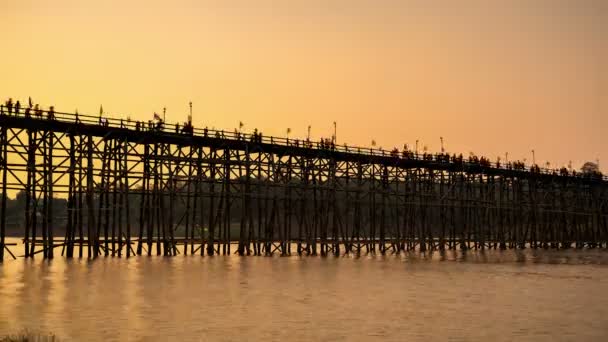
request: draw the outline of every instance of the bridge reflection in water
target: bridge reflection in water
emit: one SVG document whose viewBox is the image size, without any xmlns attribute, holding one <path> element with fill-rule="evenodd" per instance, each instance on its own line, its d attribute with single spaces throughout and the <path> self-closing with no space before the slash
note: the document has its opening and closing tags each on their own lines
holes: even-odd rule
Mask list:
<svg viewBox="0 0 608 342">
<path fill-rule="evenodd" d="M 573 174 L 515 164 L 499 165 L 475 158 L 465 159 L 450 156 L 387 151 L 249 134 L 187 128 L 48 111 L 8 113 L 5 107 L 0 117 L 0 152 L 2 189 L 0 259 L 4 259 L 6 231 L 10 224 L 21 226 L 25 257 L 53 258 L 59 250 L 65 257 L 110 255 L 114 256 L 237 253 L 243 255 L 373 253 L 399 252 L 405 250 L 511 248 L 605 248 L 608 243 L 608 180 L 600 175 Z M 24 210 L 16 213 L 7 208 L 8 193 L 18 193 Z M 11 215 L 19 215 L 18 222 L 8 222 Z"/>
</svg>

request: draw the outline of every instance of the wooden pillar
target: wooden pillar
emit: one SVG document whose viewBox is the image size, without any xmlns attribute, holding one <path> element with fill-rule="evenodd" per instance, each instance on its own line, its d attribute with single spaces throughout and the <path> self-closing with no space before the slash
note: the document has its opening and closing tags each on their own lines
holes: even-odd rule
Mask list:
<svg viewBox="0 0 608 342">
<path fill-rule="evenodd" d="M 122 159 L 123 166 L 122 168 L 124 183 L 123 187 L 124 189 L 123 193 L 124 197 L 126 228 L 126 247 L 127 259 L 131 256 L 132 247 L 131 249 L 131 225 L 130 210 L 129 171 L 128 157 L 129 155 L 129 144 L 126 138 L 123 143 L 123 150 Z"/>
<path fill-rule="evenodd" d="M 37 202 L 36 195 L 36 165 L 35 161 L 36 139 L 36 131 L 29 130 L 27 131 L 28 137 L 28 149 L 27 172 L 26 197 L 25 218 L 25 236 L 24 241 L 25 253 L 25 257 L 33 257 L 35 242 L 35 223 L 36 221 L 35 216 L 37 207 L 35 203 Z M 32 232 L 31 239 L 32 237 L 31 246 L 30 243 L 30 232 Z M 30 245 L 32 250 L 30 251 Z"/>
<path fill-rule="evenodd" d="M 93 198 L 94 185 L 93 178 L 94 174 L 93 167 L 93 139 L 90 134 L 87 138 L 87 192 L 86 196 L 87 208 L 87 245 L 89 258 L 93 257 L 97 257 L 98 253 L 97 244 L 97 234 L 95 230 L 96 225 L 95 220 Z"/>
<path fill-rule="evenodd" d="M 383 255 L 386 251 L 386 247 L 385 243 L 386 235 L 386 208 L 388 204 L 387 202 L 388 182 L 388 170 L 387 165 L 383 164 L 382 167 L 381 183 L 382 187 L 381 200 L 381 209 L 380 225 L 379 240 L 379 250 Z"/>
<path fill-rule="evenodd" d="M 203 176 L 202 162 L 203 150 L 202 146 L 198 145 L 197 148 L 196 175 L 195 186 L 195 194 L 193 200 L 192 220 L 193 228 L 191 231 L 191 237 L 192 241 L 191 248 L 191 254 L 195 254 L 194 245 L 194 227 L 197 227 L 197 214 L 197 202 L 200 198 L 200 210 L 199 208 L 200 217 L 198 227 L 200 234 L 200 255 L 203 256 L 205 251 L 205 244 L 204 221 L 204 202 L 201 189 Z"/>
<path fill-rule="evenodd" d="M 362 211 L 363 211 L 362 204 L 363 180 L 363 169 L 361 161 L 358 161 L 356 167 L 356 182 L 355 203 L 353 220 L 354 238 L 356 242 L 356 250 L 357 254 L 360 254 L 362 248 L 361 243 Z"/>
<path fill-rule="evenodd" d="M 99 256 L 99 250 L 102 246 L 99 242 L 99 236 L 103 228 L 104 236 L 104 242 L 103 250 L 106 257 L 108 254 L 108 241 L 109 199 L 108 195 L 109 171 L 108 173 L 109 165 L 109 159 L 110 153 L 109 149 L 111 144 L 112 143 L 105 139 L 101 142 L 104 144 L 101 162 L 102 166 L 100 174 L 101 179 L 101 183 L 99 191 L 98 208 L 97 234 L 96 238 L 97 242 L 95 245 L 95 257 Z"/>
<path fill-rule="evenodd" d="M 49 189 L 48 180 L 48 138 L 49 132 L 45 130 L 42 136 L 42 184 L 41 188 L 42 192 L 42 232 L 43 257 L 44 259 L 48 258 L 48 222 L 49 224 L 48 215 L 48 187 Z"/>
<path fill-rule="evenodd" d="M 292 212 L 292 176 L 293 172 L 292 156 L 289 154 L 286 167 L 286 173 L 284 181 L 285 190 L 284 209 L 284 218 L 283 222 L 284 234 L 283 232 L 284 241 L 281 250 L 282 255 L 291 255 L 291 234 Z"/>
<path fill-rule="evenodd" d="M 111 216 L 112 216 L 111 233 L 111 256 L 115 257 L 116 253 L 116 246 L 117 220 L 122 220 L 122 216 L 117 217 L 119 209 L 118 194 L 119 190 L 117 189 L 120 185 L 119 175 L 118 171 L 119 165 L 119 160 L 122 159 L 120 155 L 122 151 L 121 150 L 120 144 L 118 139 L 113 139 L 113 145 L 111 151 L 112 158 L 110 162 L 114 165 L 111 169 L 112 181 L 112 206 L 108 209 L 112 211 Z"/>
<path fill-rule="evenodd" d="M 8 139 L 7 138 L 8 130 L 6 127 L 2 127 L 0 133 L 1 135 L 0 140 L 0 144 L 2 159 L 2 188 L 0 214 L 0 263 L 4 260 L 5 241 L 6 225 L 6 212 L 7 190 L 7 157 L 8 159 L 7 150 Z"/>
<path fill-rule="evenodd" d="M 210 204 L 208 221 L 209 227 L 209 238 L 207 244 L 207 254 L 211 256 L 214 254 L 215 234 L 215 220 L 214 216 L 215 212 L 214 205 L 215 207 L 215 188 L 216 166 L 215 166 L 217 154 L 215 148 L 211 148 L 210 152 L 209 165 L 210 170 L 209 189 L 209 198 Z"/>
<path fill-rule="evenodd" d="M 263 217 L 264 195 L 263 191 L 265 187 L 264 187 L 262 175 L 262 169 L 263 165 L 262 160 L 264 153 L 260 151 L 257 158 L 256 163 L 257 170 L 256 187 L 257 220 L 258 230 L 257 229 L 256 250 L 256 255 L 261 255 L 262 251 L 262 244 L 264 240 L 263 229 Z"/>
<path fill-rule="evenodd" d="M 230 210 L 232 202 L 231 189 L 231 182 L 230 178 L 231 174 L 231 150 L 227 147 L 224 151 L 224 157 L 225 161 L 224 168 L 224 187 L 223 187 L 225 203 L 224 220 L 223 243 L 222 250 L 224 255 L 230 255 L 230 244 L 231 236 L 230 238 L 231 222 L 231 212 Z"/>
<path fill-rule="evenodd" d="M 74 134 L 69 134 L 69 149 L 70 147 L 69 156 L 70 162 L 69 167 L 68 192 L 67 215 L 67 224 L 65 237 L 66 249 L 66 258 L 73 258 L 74 240 L 74 220 L 76 212 L 75 213 L 76 178 L 75 180 L 76 158 L 75 144 Z"/>
<path fill-rule="evenodd" d="M 154 145 L 153 160 L 153 173 L 154 177 L 153 192 L 153 200 L 152 204 L 153 212 L 152 216 L 155 224 L 156 230 L 156 241 L 155 239 L 156 256 L 161 255 L 162 251 L 162 246 L 164 241 L 163 234 L 163 222 L 161 221 L 161 217 L 160 206 L 162 193 L 161 195 L 162 188 L 161 183 L 162 182 L 161 169 L 162 168 L 159 153 L 159 143 L 157 140 Z M 154 229 L 154 226 L 151 227 Z"/>
<path fill-rule="evenodd" d="M 78 251 L 79 258 L 82 258 L 84 253 L 84 246 L 83 215 L 83 196 L 86 176 L 83 173 L 83 160 L 85 157 L 85 152 L 83 147 L 84 141 L 83 136 L 79 134 L 78 139 L 78 160 L 77 164 L 78 170 L 78 176 L 77 180 L 78 185 L 77 196 L 77 224 L 79 240 L 79 253 Z"/>
<path fill-rule="evenodd" d="M 249 217 L 249 198 L 248 196 L 250 189 L 249 158 L 248 145 L 245 145 L 245 180 L 242 179 L 242 168 L 240 156 L 240 152 L 237 152 L 237 164 L 239 172 L 239 187 L 241 199 L 241 205 L 239 235 L 239 244 L 237 249 L 237 253 L 242 256 L 245 255 L 245 249 L 249 250 L 249 242 L 247 238 L 246 227 Z"/>
<path fill-rule="evenodd" d="M 186 182 L 186 206 L 184 216 L 185 216 L 184 239 L 184 244 L 183 251 L 184 255 L 188 255 L 188 248 L 190 243 L 194 244 L 194 241 L 190 241 L 190 227 L 191 195 L 191 188 L 192 182 L 194 178 L 193 173 L 193 165 L 192 161 L 194 156 L 193 155 L 194 147 L 191 146 L 189 149 L 188 164 L 188 168 Z M 180 147 L 181 152 L 182 147 Z M 194 226 L 194 219 L 193 224 Z"/>
<path fill-rule="evenodd" d="M 149 144 L 145 143 L 144 148 L 142 177 L 143 175 L 139 204 L 140 208 L 139 217 L 139 231 L 136 255 L 142 255 L 143 244 L 144 228 L 148 233 L 148 225 L 149 215 L 147 203 L 149 199 L 149 171 L 150 165 L 149 158 Z"/>
</svg>

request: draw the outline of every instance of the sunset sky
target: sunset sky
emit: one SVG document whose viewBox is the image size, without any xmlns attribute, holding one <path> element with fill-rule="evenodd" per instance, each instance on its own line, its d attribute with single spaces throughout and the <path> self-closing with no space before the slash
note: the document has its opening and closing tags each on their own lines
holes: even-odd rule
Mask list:
<svg viewBox="0 0 608 342">
<path fill-rule="evenodd" d="M 531 159 L 530 150 L 535 148 L 538 164 L 550 161 L 553 167 L 600 158 L 602 169 L 608 170 L 608 0 L 460 0 L 306 0 L 240 0 L 106 1 L 58 0 L 52 1 L 0 0 L 1 71 L 0 97 L 27 100 L 28 95 L 45 106 L 54 105 L 59 110 L 97 114 L 101 103 L 110 116 L 147 120 L 166 105 L 168 121 L 186 120 L 189 100 L 194 103 L 194 126 L 233 129 L 242 121 L 246 130 L 260 129 L 265 135 L 283 135 L 289 126 L 292 137 L 304 137 L 309 124 L 314 138 L 331 136 L 333 120 L 338 122 L 338 143 L 369 145 L 373 138 L 384 148 L 414 144 L 417 138 L 432 151 L 440 150 L 440 136 L 444 137 L 448 152 L 484 154 L 494 159 L 508 151 L 510 159 Z"/>
</svg>

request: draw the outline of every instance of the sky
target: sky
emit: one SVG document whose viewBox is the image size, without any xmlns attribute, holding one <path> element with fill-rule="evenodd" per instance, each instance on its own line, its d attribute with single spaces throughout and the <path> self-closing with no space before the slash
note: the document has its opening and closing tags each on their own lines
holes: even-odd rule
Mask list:
<svg viewBox="0 0 608 342">
<path fill-rule="evenodd" d="M 0 97 L 27 100 L 28 96 L 44 106 L 54 105 L 56 109 L 97 115 L 101 104 L 108 116 L 147 120 L 167 107 L 167 122 L 186 121 L 189 101 L 193 102 L 194 126 L 233 129 L 242 121 L 246 130 L 258 129 L 266 135 L 283 135 L 291 128 L 290 137 L 305 137 L 310 124 L 313 138 L 330 137 L 336 120 L 338 144 L 369 146 L 372 140 L 385 149 L 419 142 L 420 150 L 439 151 L 442 136 L 447 152 L 490 156 L 531 161 L 533 148 L 539 165 L 563 166 L 572 161 L 575 167 L 598 158 L 604 171 L 608 161 L 608 1 L 600 0 L 348 0 L 228 0 L 116 1 L 56 0 L 52 1 L 0 0 Z"/>
</svg>

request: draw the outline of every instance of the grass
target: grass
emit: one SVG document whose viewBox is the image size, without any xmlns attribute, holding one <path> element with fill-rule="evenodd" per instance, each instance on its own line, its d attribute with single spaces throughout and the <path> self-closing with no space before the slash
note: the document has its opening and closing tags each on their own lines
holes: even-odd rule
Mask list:
<svg viewBox="0 0 608 342">
<path fill-rule="evenodd" d="M 60 340 L 53 334 L 42 334 L 36 333 L 29 331 L 25 330 L 21 332 L 14 335 L 8 335 L 0 338 L 0 342 L 57 342 Z"/>
</svg>

